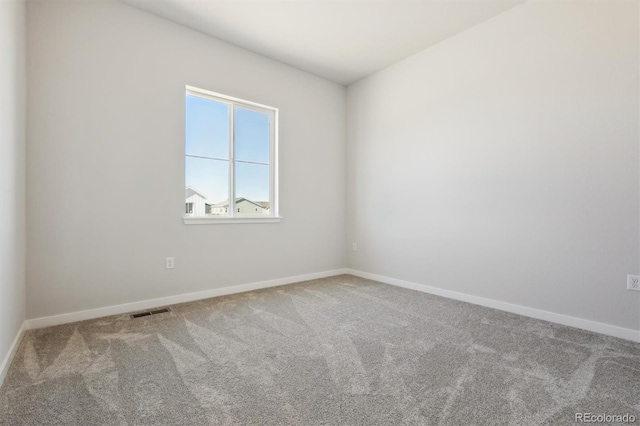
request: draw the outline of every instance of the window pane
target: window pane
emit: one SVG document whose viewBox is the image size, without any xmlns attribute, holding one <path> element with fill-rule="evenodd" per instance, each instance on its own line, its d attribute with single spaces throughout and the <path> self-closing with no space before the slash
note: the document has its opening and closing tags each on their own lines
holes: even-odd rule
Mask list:
<svg viewBox="0 0 640 426">
<path fill-rule="evenodd" d="M 235 171 L 236 179 L 236 214 L 269 214 L 269 190 L 270 186 L 269 181 L 269 166 L 237 162 Z"/>
<path fill-rule="evenodd" d="M 270 116 L 267 114 L 237 107 L 235 109 L 235 154 L 236 160 L 241 161 L 260 162 L 258 163 L 269 164 L 270 160 Z"/>
<path fill-rule="evenodd" d="M 187 95 L 186 100 L 186 155 L 200 156 L 227 159 L 229 158 L 229 123 L 230 107 L 226 104 L 209 100 L 194 96 Z"/>
<path fill-rule="evenodd" d="M 204 159 L 200 158 L 186 157 L 185 172 L 186 189 L 185 190 L 185 204 L 193 203 L 192 212 L 193 216 L 203 216 L 211 214 L 216 215 L 228 215 L 225 205 L 228 210 L 229 179 L 229 162 L 227 161 Z"/>
</svg>

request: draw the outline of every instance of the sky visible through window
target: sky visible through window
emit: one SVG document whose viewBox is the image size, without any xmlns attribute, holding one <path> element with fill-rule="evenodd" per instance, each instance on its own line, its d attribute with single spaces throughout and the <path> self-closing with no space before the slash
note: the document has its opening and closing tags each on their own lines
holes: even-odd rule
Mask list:
<svg viewBox="0 0 640 426">
<path fill-rule="evenodd" d="M 229 173 L 230 145 L 229 141 L 231 105 L 187 94 L 186 102 L 186 187 L 191 187 L 206 196 L 206 203 L 214 204 L 229 200 Z M 269 125 L 269 115 L 235 106 L 235 198 L 243 197 L 252 201 L 269 201 L 270 130 Z"/>
</svg>

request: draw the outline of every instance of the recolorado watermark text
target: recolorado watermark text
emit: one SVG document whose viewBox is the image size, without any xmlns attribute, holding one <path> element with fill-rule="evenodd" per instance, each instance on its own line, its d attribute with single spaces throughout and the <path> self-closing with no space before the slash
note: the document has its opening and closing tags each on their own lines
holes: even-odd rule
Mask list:
<svg viewBox="0 0 640 426">
<path fill-rule="evenodd" d="M 577 423 L 611 423 L 622 424 L 620 423 L 632 424 L 636 422 L 636 415 L 627 413 L 625 414 L 618 414 L 596 413 L 575 413 L 574 421 Z"/>
</svg>

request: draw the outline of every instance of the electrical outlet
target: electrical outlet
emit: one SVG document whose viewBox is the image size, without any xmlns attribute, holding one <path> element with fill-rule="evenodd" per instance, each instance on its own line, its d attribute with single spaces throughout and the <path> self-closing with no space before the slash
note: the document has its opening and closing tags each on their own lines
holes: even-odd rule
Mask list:
<svg viewBox="0 0 640 426">
<path fill-rule="evenodd" d="M 166 260 L 166 269 L 174 269 L 174 258 L 172 257 L 167 257 Z"/>
<path fill-rule="evenodd" d="M 352 251 L 355 251 L 353 252 L 357 251 L 357 243 L 354 242 L 352 245 Z"/>
<path fill-rule="evenodd" d="M 627 289 L 629 290 L 636 291 L 640 291 L 640 276 L 638 275 L 628 275 L 627 278 Z"/>
</svg>

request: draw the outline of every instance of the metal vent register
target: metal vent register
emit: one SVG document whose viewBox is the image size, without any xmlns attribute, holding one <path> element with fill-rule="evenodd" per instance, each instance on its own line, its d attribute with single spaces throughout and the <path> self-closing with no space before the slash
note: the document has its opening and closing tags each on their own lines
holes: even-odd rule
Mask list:
<svg viewBox="0 0 640 426">
<path fill-rule="evenodd" d="M 143 317 L 160 314 L 170 312 L 170 308 L 161 308 L 163 309 L 159 309 L 150 311 L 142 312 L 130 315 L 131 318 L 134 319 L 138 318 Z"/>
</svg>

